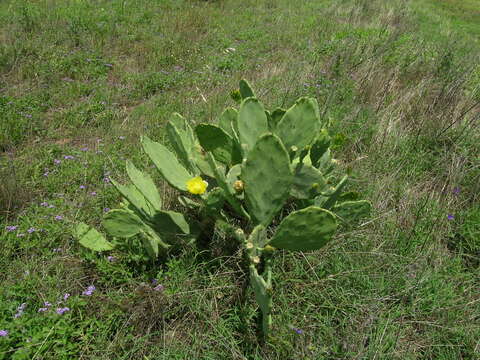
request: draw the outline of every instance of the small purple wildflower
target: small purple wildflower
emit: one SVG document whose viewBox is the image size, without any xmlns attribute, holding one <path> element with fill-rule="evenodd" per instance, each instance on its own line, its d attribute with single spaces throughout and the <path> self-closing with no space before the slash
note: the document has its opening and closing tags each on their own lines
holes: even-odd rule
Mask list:
<svg viewBox="0 0 480 360">
<path fill-rule="evenodd" d="M 84 185 L 80 185 L 79 187 L 80 189 L 84 189 L 87 187 Z"/>
<path fill-rule="evenodd" d="M 105 183 L 110 183 L 110 178 L 107 176 L 105 176 L 103 180 Z"/>
<path fill-rule="evenodd" d="M 44 303 L 45 308 L 46 307 L 50 307 L 52 304 L 50 302 L 46 301 Z"/>
<path fill-rule="evenodd" d="M 461 191 L 459 187 L 455 187 L 452 192 L 456 195 L 458 195 L 460 192 Z"/>
<path fill-rule="evenodd" d="M 32 118 L 32 115 L 30 114 L 26 114 L 24 115 L 26 118 L 30 118 L 28 119 Z"/>
<path fill-rule="evenodd" d="M 49 175 L 49 171 L 45 171 L 43 175 L 43 176 L 47 177 Z"/>
<path fill-rule="evenodd" d="M 153 288 L 154 291 L 162 291 L 164 290 L 164 286 L 160 284 Z"/>
<path fill-rule="evenodd" d="M 123 140 L 127 138 L 124 136 L 121 136 L 117 137 L 121 140 Z"/>
<path fill-rule="evenodd" d="M 452 214 L 448 214 L 447 219 L 450 220 L 454 220 L 454 216 Z"/>
<path fill-rule="evenodd" d="M 23 237 L 26 235 L 23 233 L 19 233 L 18 232 L 17 237 Z"/>
<path fill-rule="evenodd" d="M 66 160 L 73 160 L 74 158 L 74 156 L 70 155 L 65 155 L 64 158 Z"/>
<path fill-rule="evenodd" d="M 46 202 L 42 202 L 41 201 L 40 206 L 47 207 L 50 205 Z"/>
<path fill-rule="evenodd" d="M 88 147 L 84 147 L 80 149 L 81 151 L 85 152 L 89 150 L 89 148 Z"/>
<path fill-rule="evenodd" d="M 116 261 L 116 257 L 112 256 L 108 256 L 107 259 L 109 262 L 115 262 Z"/>
<path fill-rule="evenodd" d="M 303 330 L 301 329 L 292 327 L 292 329 L 295 333 L 300 335 L 303 334 Z"/>
<path fill-rule="evenodd" d="M 92 294 L 95 290 L 96 289 L 94 285 L 90 285 L 82 294 L 87 296 L 91 296 Z"/>
<path fill-rule="evenodd" d="M 152 285 L 155 286 L 158 284 L 158 280 L 154 278 L 151 280 Z"/>
<path fill-rule="evenodd" d="M 72 295 L 69 293 L 65 293 L 63 297 L 64 301 L 68 300 L 68 298 Z"/>
<path fill-rule="evenodd" d="M 98 194 L 94 191 L 90 193 L 91 196 L 95 196 Z"/>
<path fill-rule="evenodd" d="M 26 307 L 27 305 L 26 303 L 22 303 L 22 304 L 18 306 L 17 310 L 19 311 L 23 311 Z"/>
<path fill-rule="evenodd" d="M 14 225 L 12 226 L 7 226 L 6 229 L 9 233 L 10 232 L 17 230 L 18 226 Z"/>
<path fill-rule="evenodd" d="M 9 332 L 6 330 L 0 330 L 0 337 L 4 337 L 8 336 Z"/>
<path fill-rule="evenodd" d="M 107 63 L 103 65 L 107 66 L 106 67 L 112 68 L 113 66 L 113 64 Z"/>
<path fill-rule="evenodd" d="M 63 220 L 63 216 L 59 215 L 56 215 L 55 218 L 55 220 L 59 220 L 57 221 Z"/>
<path fill-rule="evenodd" d="M 102 210 L 105 212 L 109 212 L 110 210 L 110 208 L 106 207 Z"/>
<path fill-rule="evenodd" d="M 22 316 L 24 312 L 23 310 L 18 310 L 18 311 L 14 316 L 14 318 L 18 318 Z"/>
<path fill-rule="evenodd" d="M 60 252 L 62 252 L 62 249 L 60 248 L 55 248 L 51 251 L 59 253 Z"/>
<path fill-rule="evenodd" d="M 58 159 L 54 159 L 54 163 L 55 165 L 59 165 L 61 162 L 62 161 Z"/>
<path fill-rule="evenodd" d="M 33 227 L 30 228 L 26 231 L 30 234 L 36 231 L 37 230 Z"/>
<path fill-rule="evenodd" d="M 41 307 L 43 308 L 39 308 L 38 311 L 39 312 L 45 312 L 49 310 L 49 308 L 45 307 Z"/>
<path fill-rule="evenodd" d="M 66 312 L 71 310 L 69 309 L 71 308 L 65 307 L 61 308 L 57 308 L 56 310 L 56 313 L 60 315 L 62 315 Z"/>
</svg>

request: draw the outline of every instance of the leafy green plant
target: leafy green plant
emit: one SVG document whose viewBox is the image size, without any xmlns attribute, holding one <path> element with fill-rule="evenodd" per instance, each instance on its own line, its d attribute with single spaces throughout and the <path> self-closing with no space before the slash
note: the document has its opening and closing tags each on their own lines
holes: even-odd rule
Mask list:
<svg viewBox="0 0 480 360">
<path fill-rule="evenodd" d="M 266 110 L 246 81 L 242 80 L 236 96 L 241 98 L 239 110 L 228 108 L 221 115 L 217 124 L 199 123 L 194 130 L 180 114 L 174 114 L 167 126 L 167 133 L 174 152 L 145 136 L 141 141 L 144 150 L 153 162 L 166 182 L 182 193 L 178 200 L 186 207 L 195 211 L 196 216 L 163 210 L 159 193 L 149 175 L 136 169 L 132 163 L 127 162 L 127 173 L 133 184 L 127 186 L 112 182 L 125 199 L 122 209 L 114 210 L 106 214 L 103 224 L 110 236 L 125 238 L 141 235 L 151 256 L 166 254 L 183 237 L 194 240 L 189 221 L 197 228 L 220 221 L 229 228 L 244 249 L 247 256 L 251 283 L 262 314 L 262 330 L 266 337 L 270 331 L 272 306 L 271 257 L 275 250 L 308 251 L 320 249 L 334 236 L 339 222 L 352 223 L 369 213 L 370 202 L 358 200 L 358 194 L 343 192 L 347 181 L 346 175 L 333 187 L 335 162 L 330 151 L 331 139 L 321 120 L 317 102 L 312 98 L 301 98 L 289 109 Z M 86 235 L 78 234 L 81 244 L 97 251 L 108 250 L 113 246 L 100 235 L 80 225 Z M 286 205 L 293 204 L 297 209 L 281 220 L 279 215 Z M 272 229 L 277 225 L 272 237 L 267 237 L 267 227 Z"/>
</svg>

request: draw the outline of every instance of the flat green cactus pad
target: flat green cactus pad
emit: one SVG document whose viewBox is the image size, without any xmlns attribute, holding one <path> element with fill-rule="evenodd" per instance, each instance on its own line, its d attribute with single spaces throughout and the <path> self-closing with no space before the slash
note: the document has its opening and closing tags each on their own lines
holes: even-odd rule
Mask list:
<svg viewBox="0 0 480 360">
<path fill-rule="evenodd" d="M 331 239 L 337 228 L 337 223 L 335 217 L 331 212 L 314 206 L 311 206 L 301 210 L 293 212 L 284 219 L 279 226 L 274 236 L 269 243 L 272 247 L 296 251 L 307 251 L 320 249 Z"/>
<path fill-rule="evenodd" d="M 272 134 L 266 134 L 259 139 L 252 150 L 250 151 L 246 160 L 242 165 L 241 179 L 243 179 L 246 202 L 250 214 L 252 214 L 257 223 L 268 225 L 284 204 L 288 197 L 293 180 L 289 157 L 283 145 L 278 137 Z"/>
<path fill-rule="evenodd" d="M 276 126 L 275 132 L 280 138 L 288 151 L 293 146 L 302 149 L 306 146 L 311 144 L 317 135 L 321 126 L 318 109 L 318 105 L 315 99 L 311 98 L 301 98 L 289 109 L 288 109 Z"/>
<path fill-rule="evenodd" d="M 246 98 L 241 104 L 238 117 L 238 125 L 239 139 L 242 147 L 246 147 L 247 151 L 252 149 L 259 138 L 262 135 L 269 131 L 267 117 L 263 106 L 256 98 Z"/>
<path fill-rule="evenodd" d="M 111 236 L 124 238 L 128 238 L 136 235 L 142 231 L 146 226 L 138 216 L 131 212 L 126 210 L 118 209 L 109 211 L 104 217 L 103 224 L 104 227 Z"/>
<path fill-rule="evenodd" d="M 165 180 L 172 186 L 181 191 L 187 191 L 186 185 L 188 180 L 194 177 L 180 164 L 175 156 L 166 147 L 159 143 L 153 141 L 145 136 L 141 139 L 144 150 L 151 159 Z"/>
<path fill-rule="evenodd" d="M 97 252 L 108 251 L 114 249 L 114 245 L 105 239 L 105 237 L 95 229 L 91 227 L 84 223 L 79 223 L 76 227 L 74 231 L 74 236 L 78 239 L 80 244 L 85 247 L 89 249 Z"/>
<path fill-rule="evenodd" d="M 135 186 L 156 211 L 160 210 L 162 206 L 161 198 L 157 188 L 150 175 L 137 169 L 131 161 L 127 161 L 126 165 L 127 173 L 131 180 Z"/>
</svg>

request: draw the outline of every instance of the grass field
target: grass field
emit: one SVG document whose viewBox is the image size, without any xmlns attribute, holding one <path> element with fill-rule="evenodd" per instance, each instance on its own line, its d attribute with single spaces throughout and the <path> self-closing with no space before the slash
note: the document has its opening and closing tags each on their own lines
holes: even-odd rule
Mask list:
<svg viewBox="0 0 480 360">
<path fill-rule="evenodd" d="M 0 331 L 0 359 L 416 359 L 480 359 L 480 0 L 316 0 L 306 1 L 266 0 L 224 1 L 170 0 L 81 1 L 77 0 L 3 0 L 0 5 Z M 243 306 L 240 299 L 244 277 L 240 253 L 232 250 L 223 234 L 216 236 L 211 252 L 188 248 L 165 263 L 148 261 L 140 250 L 132 248 L 100 256 L 83 249 L 72 236 L 73 225 L 81 220 L 99 228 L 104 211 L 118 206 L 120 198 L 108 179 L 125 180 L 125 158 L 135 161 L 156 176 L 138 142 L 141 134 L 165 142 L 164 125 L 173 111 L 197 123 L 215 120 L 224 108 L 235 104 L 229 95 L 243 77 L 248 79 L 265 105 L 289 107 L 299 96 L 315 96 L 335 141 L 335 156 L 351 177 L 349 189 L 360 191 L 375 206 L 371 219 L 355 229 L 344 229 L 325 250 L 302 254 L 280 253 L 275 258 L 273 339 L 262 345 L 255 337 L 255 301 Z M 175 195 L 156 178 L 170 207 L 176 206 Z"/>
</svg>

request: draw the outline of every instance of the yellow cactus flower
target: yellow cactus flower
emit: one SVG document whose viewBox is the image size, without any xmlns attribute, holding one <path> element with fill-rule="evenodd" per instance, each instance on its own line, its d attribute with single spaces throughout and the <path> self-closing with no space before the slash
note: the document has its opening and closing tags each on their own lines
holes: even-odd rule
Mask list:
<svg viewBox="0 0 480 360">
<path fill-rule="evenodd" d="M 199 176 L 197 176 L 187 181 L 186 185 L 189 192 L 193 194 L 197 194 L 197 195 L 205 193 L 206 189 L 207 189 L 208 183 L 205 181 Z"/>
</svg>

